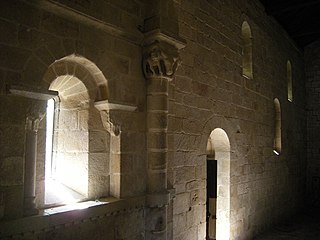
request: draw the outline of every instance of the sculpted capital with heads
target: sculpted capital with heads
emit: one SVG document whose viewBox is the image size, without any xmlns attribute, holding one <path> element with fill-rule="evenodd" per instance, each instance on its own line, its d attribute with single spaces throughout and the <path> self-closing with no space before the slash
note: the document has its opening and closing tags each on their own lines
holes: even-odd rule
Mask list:
<svg viewBox="0 0 320 240">
<path fill-rule="evenodd" d="M 157 40 L 148 45 L 144 46 L 143 53 L 143 73 L 147 79 L 151 78 L 155 78 L 159 77 L 168 79 L 170 81 L 173 77 L 180 63 L 180 60 L 178 50 L 173 46 Z"/>
</svg>

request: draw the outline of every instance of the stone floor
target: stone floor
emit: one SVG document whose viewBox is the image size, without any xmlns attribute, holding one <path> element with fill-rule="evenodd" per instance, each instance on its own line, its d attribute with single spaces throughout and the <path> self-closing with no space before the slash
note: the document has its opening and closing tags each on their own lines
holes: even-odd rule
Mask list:
<svg viewBox="0 0 320 240">
<path fill-rule="evenodd" d="M 299 216 L 292 218 L 291 222 L 284 225 L 281 225 L 262 235 L 254 239 L 255 240 L 312 240 L 320 240 L 320 211 L 310 211 L 303 214 Z"/>
</svg>

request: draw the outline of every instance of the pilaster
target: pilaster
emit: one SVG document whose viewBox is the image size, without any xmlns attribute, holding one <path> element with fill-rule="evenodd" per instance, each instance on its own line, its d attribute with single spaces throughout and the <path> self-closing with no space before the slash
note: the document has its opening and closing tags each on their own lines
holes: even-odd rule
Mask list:
<svg viewBox="0 0 320 240">
<path fill-rule="evenodd" d="M 167 186 L 167 166 L 168 144 L 168 137 L 167 133 L 168 127 L 168 83 L 172 80 L 177 69 L 180 63 L 179 50 L 186 45 L 178 36 L 174 37 L 165 34 L 159 29 L 155 29 L 145 34 L 145 39 L 143 45 L 143 60 L 142 65 L 144 75 L 147 81 L 147 173 L 148 177 L 147 184 L 147 205 L 148 209 L 146 223 L 146 239 L 167 239 L 167 210 L 170 199 L 170 195 Z"/>
</svg>

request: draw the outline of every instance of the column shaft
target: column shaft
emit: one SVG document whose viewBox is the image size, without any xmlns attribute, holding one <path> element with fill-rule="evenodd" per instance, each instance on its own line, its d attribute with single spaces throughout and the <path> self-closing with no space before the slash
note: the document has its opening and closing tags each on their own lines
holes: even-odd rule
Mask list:
<svg viewBox="0 0 320 240">
<path fill-rule="evenodd" d="M 148 177 L 147 188 L 147 200 L 146 239 L 151 240 L 167 240 L 167 210 L 170 199 L 169 193 L 167 187 L 167 169 L 168 137 L 167 133 L 168 123 L 168 82 L 171 81 L 175 73 L 180 62 L 177 45 L 181 46 L 184 44 L 178 44 L 170 38 L 160 33 L 147 37 L 143 48 L 143 71 L 147 81 L 147 173 Z"/>
<path fill-rule="evenodd" d="M 37 129 L 33 128 L 36 120 L 31 120 L 27 119 L 27 121 L 31 121 L 31 123 L 26 123 L 31 125 L 31 128 L 27 128 L 26 137 L 26 145 L 25 160 L 24 183 L 24 216 L 34 215 L 38 213 L 38 211 L 35 206 L 35 199 L 36 195 L 35 191 L 36 187 L 35 188 L 36 178 L 36 171 L 37 149 Z"/>
<path fill-rule="evenodd" d="M 160 77 L 158 78 L 153 78 L 149 79 L 147 91 L 147 143 L 148 165 L 148 193 L 165 193 L 167 186 L 167 180 L 166 176 L 167 172 L 167 133 L 168 111 L 168 94 L 167 90 L 168 86 L 168 81 Z"/>
<path fill-rule="evenodd" d="M 149 217 L 147 227 L 147 239 L 157 239 L 165 240 L 167 235 L 166 230 L 167 226 L 167 205 L 169 200 L 169 196 L 167 190 L 167 154 L 168 148 L 167 143 L 168 105 L 168 80 L 161 77 L 148 78 L 147 97 L 147 151 L 148 167 L 147 171 L 148 175 L 148 181 L 147 188 L 148 194 L 147 203 L 150 208 L 149 211 Z"/>
</svg>

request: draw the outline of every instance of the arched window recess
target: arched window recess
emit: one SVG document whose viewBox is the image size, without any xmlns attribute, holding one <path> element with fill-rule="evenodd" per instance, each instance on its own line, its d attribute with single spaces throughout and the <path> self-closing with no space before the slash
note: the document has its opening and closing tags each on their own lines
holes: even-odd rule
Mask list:
<svg viewBox="0 0 320 240">
<path fill-rule="evenodd" d="M 275 115 L 274 135 L 274 142 L 273 151 L 276 155 L 280 155 L 282 146 L 281 143 L 281 109 L 279 100 L 276 97 L 274 100 Z"/>
<path fill-rule="evenodd" d="M 252 47 L 253 49 L 252 40 L 252 36 L 251 29 L 247 21 L 244 21 L 242 25 L 241 31 L 242 41 L 242 75 L 245 77 L 249 79 L 253 79 L 253 58 Z"/>
</svg>

